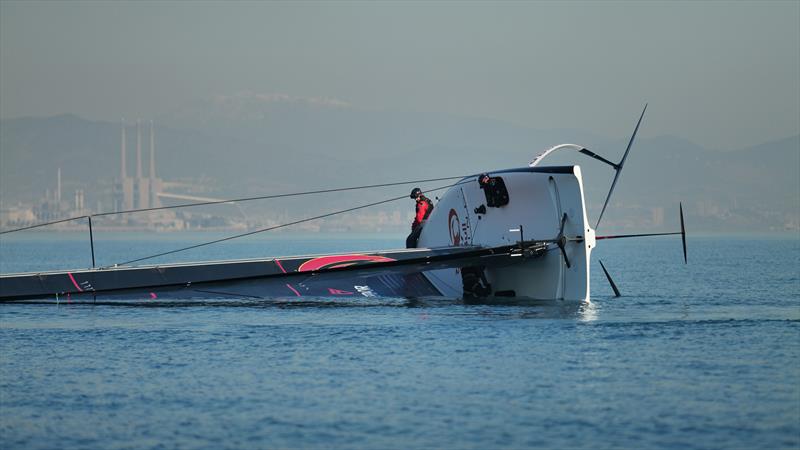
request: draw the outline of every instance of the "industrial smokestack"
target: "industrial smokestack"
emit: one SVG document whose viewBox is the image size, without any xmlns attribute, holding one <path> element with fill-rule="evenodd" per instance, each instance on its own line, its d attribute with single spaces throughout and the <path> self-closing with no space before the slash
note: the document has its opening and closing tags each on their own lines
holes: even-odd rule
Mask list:
<svg viewBox="0 0 800 450">
<path fill-rule="evenodd" d="M 126 131 L 125 127 L 124 118 L 122 119 L 121 142 L 121 169 L 120 176 L 123 181 L 127 177 L 126 170 Z"/>
<path fill-rule="evenodd" d="M 61 168 L 59 167 L 57 171 L 57 182 L 56 199 L 56 204 L 60 205 L 61 201 Z"/>
<path fill-rule="evenodd" d="M 74 208 L 75 210 L 80 212 L 84 210 L 84 194 L 83 190 L 80 189 L 75 191 Z"/>
<path fill-rule="evenodd" d="M 149 174 L 151 179 L 156 179 L 155 160 L 154 136 L 154 127 L 153 120 L 151 120 L 150 123 L 150 170 Z"/>
<path fill-rule="evenodd" d="M 141 180 L 142 176 L 142 166 L 141 143 L 141 132 L 140 121 L 141 120 L 137 119 L 137 167 L 136 178 Z"/>
</svg>

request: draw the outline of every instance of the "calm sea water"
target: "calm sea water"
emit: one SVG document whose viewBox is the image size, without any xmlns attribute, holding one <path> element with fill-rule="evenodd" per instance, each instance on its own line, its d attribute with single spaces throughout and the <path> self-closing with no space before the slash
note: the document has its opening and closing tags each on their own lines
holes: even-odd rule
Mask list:
<svg viewBox="0 0 800 450">
<path fill-rule="evenodd" d="M 292 303 L 292 299 L 169 307 L 65 305 L 0 305 L 0 448 L 595 448 L 800 448 L 800 236 L 781 237 L 689 237 L 689 266 L 683 266 L 679 240 L 665 237 L 599 243 L 592 269 L 593 301 L 589 304 L 466 305 L 456 300 L 410 303 L 403 299 Z M 402 247 L 403 236 L 307 236 L 285 235 L 206 247 L 170 260 L 191 260 Z M 81 234 L 34 234 L 0 239 L 0 270 L 4 272 L 90 266 L 88 243 Z M 101 266 L 214 238 L 215 235 L 99 235 L 96 250 Z M 625 296 L 613 299 L 596 259 L 603 259 Z"/>
</svg>

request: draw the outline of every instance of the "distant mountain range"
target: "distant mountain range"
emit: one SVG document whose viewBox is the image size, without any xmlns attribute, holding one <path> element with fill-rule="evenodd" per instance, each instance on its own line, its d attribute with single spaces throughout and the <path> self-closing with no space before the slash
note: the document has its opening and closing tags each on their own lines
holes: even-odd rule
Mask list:
<svg viewBox="0 0 800 450">
<path fill-rule="evenodd" d="M 493 120 L 438 114 L 364 111 L 333 101 L 240 95 L 200 102 L 156 119 L 157 174 L 167 180 L 181 180 L 202 188 L 202 195 L 224 198 L 475 173 L 525 165 L 541 150 L 566 141 L 583 145 L 612 160 L 620 160 L 629 136 L 610 139 L 577 130 L 535 130 Z M 664 224 L 657 221 L 646 229 L 674 229 L 678 202 L 683 200 L 688 222 L 696 231 L 775 231 L 798 226 L 800 211 L 800 135 L 748 148 L 714 152 L 675 136 L 637 139 L 604 221 L 604 230 L 640 228 L 658 214 L 653 208 L 665 208 Z M 110 208 L 110 188 L 120 169 L 120 122 L 88 121 L 72 114 L 47 117 L 0 120 L 0 206 L 6 207 L 19 202 L 33 202 L 55 187 L 55 173 L 60 166 L 64 193 L 84 188 L 87 206 Z M 590 217 L 596 217 L 613 175 L 609 167 L 576 153 L 553 155 L 552 164 L 580 163 L 584 170 Z M 349 193 L 319 201 L 285 202 L 279 207 L 289 211 L 362 203 L 380 196 L 401 195 L 412 186 L 376 193 Z M 135 123 L 128 122 L 127 164 L 129 176 L 135 173 Z M 142 124 L 143 167 L 147 174 L 149 149 L 149 121 Z M 619 119 L 630 122 L 633 129 L 635 116 Z"/>
</svg>

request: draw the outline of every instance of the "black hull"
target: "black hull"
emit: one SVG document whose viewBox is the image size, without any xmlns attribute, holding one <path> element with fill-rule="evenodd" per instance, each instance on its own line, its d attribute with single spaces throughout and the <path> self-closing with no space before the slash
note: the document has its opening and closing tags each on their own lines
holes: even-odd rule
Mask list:
<svg viewBox="0 0 800 450">
<path fill-rule="evenodd" d="M 439 249 L 418 249 L 356 254 L 309 256 L 257 260 L 227 261 L 135 267 L 118 267 L 42 273 L 0 275 L 0 302 L 33 300 L 59 302 L 64 301 L 153 301 L 209 299 L 247 299 L 321 297 L 344 298 L 383 297 L 421 297 L 442 296 L 441 292 L 424 276 L 423 271 L 452 267 L 462 267 L 507 262 L 512 248 L 447 247 Z"/>
</svg>

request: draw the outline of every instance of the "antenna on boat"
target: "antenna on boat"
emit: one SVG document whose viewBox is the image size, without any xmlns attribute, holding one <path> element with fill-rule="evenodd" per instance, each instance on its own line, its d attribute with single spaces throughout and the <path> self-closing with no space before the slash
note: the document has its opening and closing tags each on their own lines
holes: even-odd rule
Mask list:
<svg viewBox="0 0 800 450">
<path fill-rule="evenodd" d="M 596 224 L 594 228 L 597 229 L 605 211 L 620 175 L 625 162 L 633 143 L 648 105 L 646 103 L 641 114 L 634 131 L 629 141 L 628 145 L 620 163 L 612 166 L 615 169 L 616 173 Z"/>
</svg>

